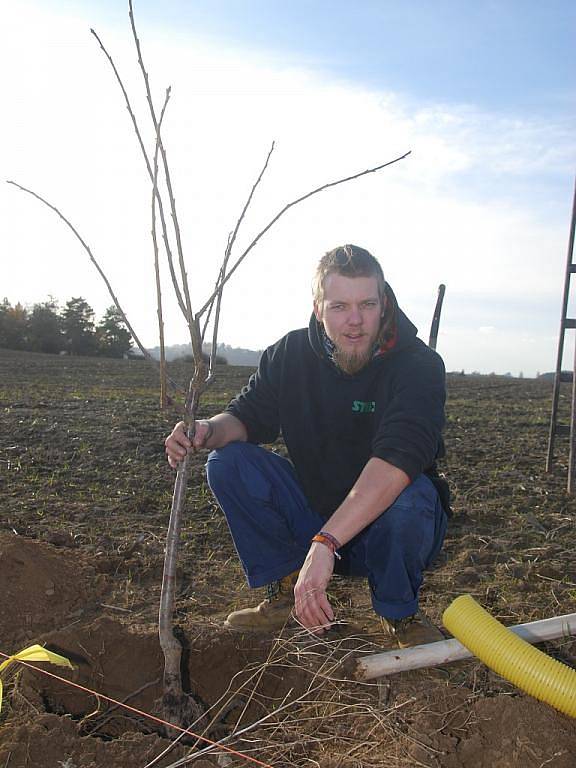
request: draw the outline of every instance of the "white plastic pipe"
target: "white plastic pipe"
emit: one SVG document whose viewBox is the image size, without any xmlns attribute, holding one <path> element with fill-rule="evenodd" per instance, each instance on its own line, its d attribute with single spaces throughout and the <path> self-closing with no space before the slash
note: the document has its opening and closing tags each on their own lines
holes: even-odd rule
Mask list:
<svg viewBox="0 0 576 768">
<path fill-rule="evenodd" d="M 357 660 L 356 675 L 357 680 L 368 680 L 409 670 L 426 667 L 437 666 L 473 657 L 472 653 L 456 639 L 451 639 L 404 649 L 400 649 L 377 654 L 373 654 Z M 511 631 L 529 643 L 534 644 L 549 640 L 576 635 L 576 613 L 560 616 L 510 627 Z"/>
</svg>

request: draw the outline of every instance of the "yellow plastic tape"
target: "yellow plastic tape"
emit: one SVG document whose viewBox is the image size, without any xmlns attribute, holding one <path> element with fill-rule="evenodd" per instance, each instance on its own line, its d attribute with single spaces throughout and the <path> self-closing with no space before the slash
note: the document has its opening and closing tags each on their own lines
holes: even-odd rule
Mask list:
<svg viewBox="0 0 576 768">
<path fill-rule="evenodd" d="M 0 664 L 0 712 L 2 707 L 3 687 L 1 677 L 3 670 L 15 661 L 36 662 L 47 662 L 73 669 L 73 666 L 68 659 L 56 653 L 47 650 L 39 645 L 33 645 L 13 655 Z"/>
<path fill-rule="evenodd" d="M 510 631 L 488 613 L 469 595 L 464 595 L 455 599 L 444 612 L 443 619 L 444 626 L 477 657 L 497 673 L 530 695 L 549 704 L 558 710 L 572 717 L 576 717 L 576 671 L 547 655 Z"/>
</svg>

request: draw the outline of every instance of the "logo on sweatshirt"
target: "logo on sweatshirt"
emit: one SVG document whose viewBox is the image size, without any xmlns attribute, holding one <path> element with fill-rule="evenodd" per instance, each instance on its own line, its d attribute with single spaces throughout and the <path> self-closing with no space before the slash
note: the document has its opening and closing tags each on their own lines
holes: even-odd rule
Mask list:
<svg viewBox="0 0 576 768">
<path fill-rule="evenodd" d="M 364 401 L 354 400 L 352 406 L 352 411 L 358 413 L 374 413 L 376 409 L 376 405 L 375 401 Z"/>
</svg>

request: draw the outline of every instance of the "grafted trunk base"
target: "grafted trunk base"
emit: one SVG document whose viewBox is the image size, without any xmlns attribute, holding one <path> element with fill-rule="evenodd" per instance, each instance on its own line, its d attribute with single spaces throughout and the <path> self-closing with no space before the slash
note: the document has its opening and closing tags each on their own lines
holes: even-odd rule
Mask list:
<svg viewBox="0 0 576 768">
<path fill-rule="evenodd" d="M 162 697 L 161 702 L 161 709 L 163 718 L 167 723 L 172 723 L 180 728 L 187 728 L 196 723 L 192 730 L 196 732 L 203 730 L 203 722 L 205 714 L 204 707 L 192 694 L 184 693 L 177 695 L 167 691 Z M 175 734 L 174 730 L 168 726 L 165 726 L 165 735 L 169 738 L 174 738 Z"/>
</svg>

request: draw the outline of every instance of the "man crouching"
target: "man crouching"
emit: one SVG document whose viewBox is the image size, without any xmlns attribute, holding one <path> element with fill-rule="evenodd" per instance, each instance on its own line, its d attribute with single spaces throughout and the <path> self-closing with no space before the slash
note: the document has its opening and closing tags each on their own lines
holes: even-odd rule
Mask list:
<svg viewBox="0 0 576 768">
<path fill-rule="evenodd" d="M 441 549 L 448 519 L 432 479 L 437 482 L 436 459 L 443 455 L 445 372 L 441 358 L 416 336 L 417 330 L 400 309 L 378 262 L 368 251 L 350 244 L 329 251 L 319 262 L 313 282 L 313 312 L 308 327 L 292 331 L 264 352 L 256 372 L 222 414 L 197 422 L 193 448 L 210 450 L 206 478 L 226 517 L 250 587 L 268 586 L 268 597 L 256 607 L 235 611 L 225 620 L 228 627 L 243 631 L 267 631 L 281 628 L 293 612 L 303 626 L 319 634 L 330 627 L 335 617 L 326 590 L 333 573 L 368 578 L 373 608 L 386 631 L 403 647 L 443 639 L 440 631 L 418 612 L 418 596 L 425 570 Z M 180 422 L 165 441 L 169 464 L 174 468 L 191 447 Z M 281 432 L 290 460 L 260 447 L 275 440 Z"/>
</svg>

